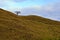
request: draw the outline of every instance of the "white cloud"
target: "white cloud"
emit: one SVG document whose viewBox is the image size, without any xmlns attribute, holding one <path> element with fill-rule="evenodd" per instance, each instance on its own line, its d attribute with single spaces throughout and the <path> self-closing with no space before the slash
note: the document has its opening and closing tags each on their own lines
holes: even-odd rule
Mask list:
<svg viewBox="0 0 60 40">
<path fill-rule="evenodd" d="M 15 5 L 16 3 L 11 0 L 0 0 L 0 8 L 2 8 L 8 10 L 14 8 L 12 9 L 16 8 Z"/>
<path fill-rule="evenodd" d="M 18 2 L 23 2 L 27 0 L 13 0 L 11 1 Z"/>
<path fill-rule="evenodd" d="M 56 20 L 60 20 L 60 3 L 54 3 L 56 4 L 51 4 L 44 6 L 35 6 L 22 9 L 22 14 L 28 15 L 29 14 L 34 14 L 42 16 L 48 18 Z"/>
<path fill-rule="evenodd" d="M 42 6 L 36 5 L 34 7 L 34 5 L 30 7 L 24 8 L 21 10 L 22 14 L 26 15 L 31 14 L 39 15 L 42 16 L 46 17 L 57 20 L 60 20 L 60 0 L 55 0 L 58 2 L 56 3 L 51 4 L 51 3 L 47 5 Z M 19 5 L 19 7 L 14 5 L 16 5 L 15 1 L 16 2 L 22 2 L 27 0 L 0 0 L 0 8 L 5 8 L 12 11 L 14 10 L 18 10 L 16 9 L 21 7 Z"/>
</svg>

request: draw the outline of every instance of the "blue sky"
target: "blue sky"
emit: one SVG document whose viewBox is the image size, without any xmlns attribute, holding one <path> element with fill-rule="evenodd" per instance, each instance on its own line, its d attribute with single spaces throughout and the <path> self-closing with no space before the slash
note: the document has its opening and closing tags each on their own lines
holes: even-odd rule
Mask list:
<svg viewBox="0 0 60 40">
<path fill-rule="evenodd" d="M 60 0 L 0 0 L 0 8 L 2 8 L 10 11 L 13 12 L 17 10 L 20 10 L 21 11 L 21 15 L 37 15 L 48 18 L 55 20 L 59 20 L 60 22 Z"/>
</svg>

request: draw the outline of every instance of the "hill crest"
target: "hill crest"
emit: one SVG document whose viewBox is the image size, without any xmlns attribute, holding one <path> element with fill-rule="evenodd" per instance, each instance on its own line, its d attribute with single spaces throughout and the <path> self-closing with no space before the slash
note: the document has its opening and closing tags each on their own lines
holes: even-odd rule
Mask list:
<svg viewBox="0 0 60 40">
<path fill-rule="evenodd" d="M 11 12 L 1 9 L 0 10 L 0 40 L 59 40 L 60 38 L 60 22 L 56 21 L 55 21 L 48 19 L 38 16 L 33 15 L 27 16 L 19 16 Z"/>
</svg>

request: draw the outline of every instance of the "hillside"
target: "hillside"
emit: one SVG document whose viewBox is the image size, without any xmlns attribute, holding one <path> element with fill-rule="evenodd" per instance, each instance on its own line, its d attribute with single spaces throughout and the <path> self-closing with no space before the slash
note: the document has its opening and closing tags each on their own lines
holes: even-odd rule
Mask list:
<svg viewBox="0 0 60 40">
<path fill-rule="evenodd" d="M 33 15 L 27 16 L 18 16 L 15 14 L 11 12 L 1 9 L 0 10 L 0 40 L 60 40 L 60 22 L 58 21 L 56 21 L 45 18 L 38 16 Z"/>
</svg>

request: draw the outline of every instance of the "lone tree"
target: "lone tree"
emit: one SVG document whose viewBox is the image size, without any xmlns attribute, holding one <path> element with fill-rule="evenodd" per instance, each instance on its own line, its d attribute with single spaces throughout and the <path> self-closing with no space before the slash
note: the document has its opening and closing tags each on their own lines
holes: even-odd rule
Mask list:
<svg viewBox="0 0 60 40">
<path fill-rule="evenodd" d="M 17 15 L 21 13 L 20 11 L 15 11 L 15 12 Z"/>
</svg>

